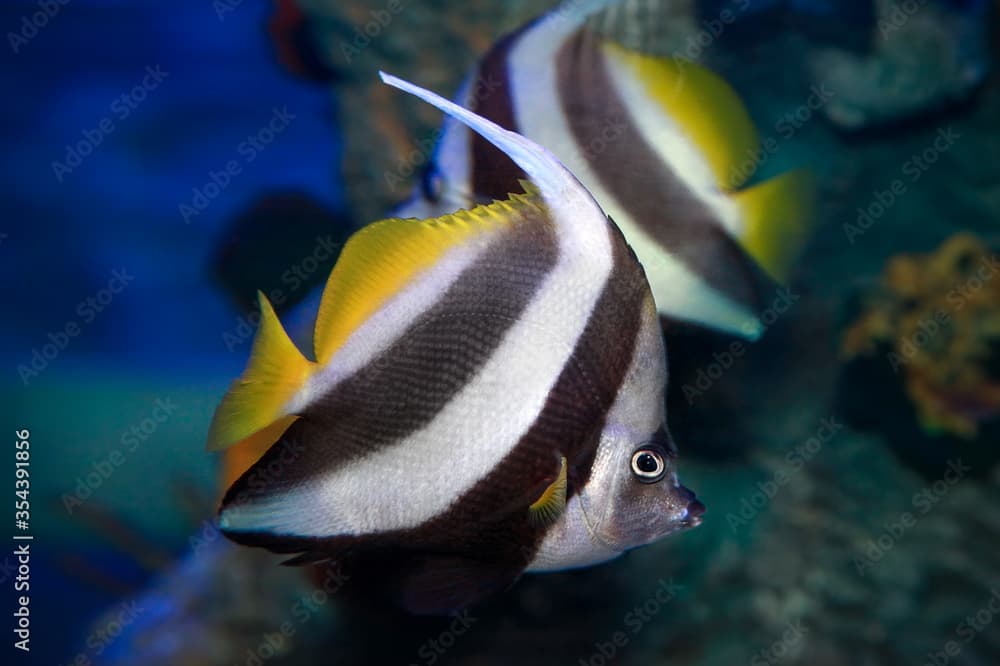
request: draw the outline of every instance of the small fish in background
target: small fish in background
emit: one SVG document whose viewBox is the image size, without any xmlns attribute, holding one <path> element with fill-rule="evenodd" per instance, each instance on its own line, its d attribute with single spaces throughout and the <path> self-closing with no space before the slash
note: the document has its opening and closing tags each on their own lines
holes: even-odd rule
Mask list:
<svg viewBox="0 0 1000 666">
<path fill-rule="evenodd" d="M 701 66 L 680 59 L 643 55 L 601 37 L 585 25 L 587 17 L 616 3 L 612 0 L 579 0 L 567 2 L 497 42 L 480 60 L 455 98 L 458 103 L 504 127 L 549 147 L 613 218 L 644 267 L 661 316 L 691 322 L 754 340 L 764 331 L 757 316 L 773 298 L 780 282 L 786 281 L 809 231 L 811 184 L 807 174 L 796 170 L 748 187 L 760 145 L 756 131 L 743 103 L 723 79 Z M 446 119 L 435 156 L 410 200 L 394 213 L 398 216 L 423 218 L 503 197 L 516 190 L 525 173 L 500 150 L 453 118 Z"/>
<path fill-rule="evenodd" d="M 209 434 L 210 450 L 270 447 L 227 491 L 220 509 L 220 529 L 235 542 L 291 554 L 295 564 L 347 557 L 378 563 L 380 576 L 398 581 L 397 601 L 414 613 L 446 613 L 469 605 L 511 585 L 525 572 L 587 567 L 699 524 L 705 508 L 676 478 L 676 449 L 667 429 L 663 395 L 666 384 L 666 357 L 655 307 L 643 270 L 618 229 L 583 185 L 544 148 L 438 96 L 386 74 L 384 82 L 420 97 L 476 131 L 510 156 L 530 179 L 519 194 L 482 206 L 426 220 L 388 219 L 365 227 L 347 243 L 324 289 L 314 332 L 315 361 L 306 358 L 289 338 L 267 300 L 261 296 L 262 319 L 248 366 L 218 406 Z"/>
</svg>

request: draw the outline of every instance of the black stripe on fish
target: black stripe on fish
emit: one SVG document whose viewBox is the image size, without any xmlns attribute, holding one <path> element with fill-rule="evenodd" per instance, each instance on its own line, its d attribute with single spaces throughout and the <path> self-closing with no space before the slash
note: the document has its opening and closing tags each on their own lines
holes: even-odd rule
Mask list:
<svg viewBox="0 0 1000 666">
<path fill-rule="evenodd" d="M 612 270 L 566 365 L 549 393 L 542 411 L 518 443 L 493 472 L 463 495 L 447 513 L 437 517 L 406 537 L 425 536 L 431 548 L 445 534 L 449 545 L 475 544 L 464 556 L 498 558 L 523 569 L 532 561 L 548 529 L 531 521 L 523 509 L 538 497 L 518 496 L 526 488 L 535 488 L 540 480 L 551 478 L 559 466 L 559 457 L 564 455 L 569 462 L 567 499 L 579 492 L 588 481 L 604 424 L 633 360 L 642 319 L 642 308 L 652 299 L 643 270 L 617 227 L 609 223 L 613 260 Z"/>
<path fill-rule="evenodd" d="M 536 23 L 532 22 L 500 39 L 486 54 L 480 62 L 475 82 L 470 88 L 469 109 L 508 130 L 518 131 L 518 127 L 511 92 L 511 80 L 509 72 L 509 57 L 519 38 Z M 519 180 L 526 178 L 523 172 L 506 154 L 476 132 L 468 131 L 471 136 L 470 182 L 473 194 L 486 200 L 506 198 L 508 193 L 517 191 Z"/>
<path fill-rule="evenodd" d="M 558 242 L 546 208 L 530 207 L 522 218 L 499 232 L 499 237 L 464 271 L 436 304 L 418 317 L 397 342 L 352 375 L 309 404 L 299 418 L 253 467 L 232 485 L 223 502 L 223 510 L 231 503 L 253 502 L 261 494 L 280 493 L 314 477 L 326 474 L 354 459 L 395 444 L 428 424 L 477 373 L 497 349 L 509 329 L 515 324 L 558 260 Z M 278 474 L 268 474 L 269 469 L 280 470 Z"/>
<path fill-rule="evenodd" d="M 756 313 L 763 309 L 764 299 L 775 291 L 776 285 L 743 251 L 716 219 L 712 211 L 692 193 L 650 145 L 631 119 L 625 101 L 621 99 L 611 79 L 599 40 L 586 30 L 580 30 L 560 48 L 556 63 L 558 92 L 564 117 L 583 155 L 600 182 L 638 224 L 667 252 L 702 278 L 706 283 L 732 300 Z M 614 127 L 614 138 L 608 139 L 606 135 L 609 127 Z M 585 148 L 601 145 L 599 155 Z"/>
<path fill-rule="evenodd" d="M 491 473 L 459 497 L 446 512 L 414 528 L 383 532 L 373 535 L 324 538 L 245 533 L 228 533 L 229 538 L 246 545 L 263 546 L 279 553 L 320 552 L 332 553 L 398 550 L 402 562 L 428 553 L 500 565 L 516 577 L 533 559 L 549 527 L 530 520 L 526 507 L 538 497 L 530 493 L 541 488 L 558 471 L 560 454 L 569 460 L 568 497 L 578 492 L 588 481 L 604 424 L 633 360 L 642 319 L 642 307 L 651 307 L 651 295 L 642 269 L 618 228 L 612 224 L 608 226 L 613 248 L 613 268 L 565 367 L 549 393 L 542 411 L 514 448 Z"/>
</svg>

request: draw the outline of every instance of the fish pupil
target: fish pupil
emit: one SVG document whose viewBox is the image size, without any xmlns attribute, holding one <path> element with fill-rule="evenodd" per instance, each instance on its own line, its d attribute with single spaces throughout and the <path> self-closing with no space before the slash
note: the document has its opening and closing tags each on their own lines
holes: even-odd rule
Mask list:
<svg viewBox="0 0 1000 666">
<path fill-rule="evenodd" d="M 647 452 L 638 457 L 636 464 L 639 470 L 646 473 L 655 473 L 658 469 L 659 465 L 655 457 Z"/>
</svg>

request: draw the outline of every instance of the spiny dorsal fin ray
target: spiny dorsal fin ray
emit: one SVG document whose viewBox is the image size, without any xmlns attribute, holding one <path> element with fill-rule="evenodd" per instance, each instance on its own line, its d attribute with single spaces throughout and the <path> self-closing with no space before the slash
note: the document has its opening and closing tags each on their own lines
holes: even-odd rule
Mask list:
<svg viewBox="0 0 1000 666">
<path fill-rule="evenodd" d="M 565 247 L 572 247 L 583 259 L 587 254 L 598 261 L 606 258 L 607 218 L 598 204 L 582 184 L 551 152 L 527 138 L 504 128 L 434 93 L 381 71 L 381 79 L 387 84 L 414 95 L 434 106 L 466 125 L 502 151 L 520 167 L 537 188 L 552 212 L 552 217 Z"/>
<path fill-rule="evenodd" d="M 209 429 L 208 450 L 221 450 L 243 441 L 290 414 L 284 408 L 316 368 L 316 364 L 306 359 L 290 339 L 281 324 L 273 308 L 263 293 L 258 292 L 261 311 L 260 322 L 247 366 L 240 378 L 235 381 L 216 410 Z"/>
<path fill-rule="evenodd" d="M 314 335 L 314 349 L 318 364 L 325 366 L 352 334 L 391 297 L 412 281 L 417 275 L 433 266 L 451 249 L 473 242 L 487 242 L 490 232 L 506 227 L 523 219 L 544 217 L 544 202 L 530 189 L 528 195 L 512 194 L 508 199 L 428 220 L 392 218 L 373 223 L 356 233 L 347 243 L 326 284 L 319 307 Z"/>
</svg>

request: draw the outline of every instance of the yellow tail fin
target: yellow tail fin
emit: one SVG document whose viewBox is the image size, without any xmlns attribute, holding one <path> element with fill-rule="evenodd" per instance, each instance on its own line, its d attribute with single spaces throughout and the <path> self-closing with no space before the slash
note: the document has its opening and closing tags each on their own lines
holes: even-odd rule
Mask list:
<svg viewBox="0 0 1000 666">
<path fill-rule="evenodd" d="M 762 268 L 779 282 L 786 283 L 811 229 L 813 212 L 814 184 L 812 174 L 799 168 L 730 195 L 743 213 L 744 229 L 740 243 Z"/>
<path fill-rule="evenodd" d="M 317 365 L 306 359 L 287 335 L 271 305 L 263 294 L 259 293 L 261 313 L 260 323 L 247 367 L 241 377 L 235 381 L 216 410 L 209 431 L 208 450 L 221 450 L 248 439 L 267 428 L 270 440 L 265 447 L 274 441 L 295 418 L 285 410 L 287 403 L 304 384 Z M 280 432 L 274 432 L 279 421 L 285 423 Z M 255 442 L 253 448 L 259 448 L 260 442 Z"/>
</svg>

